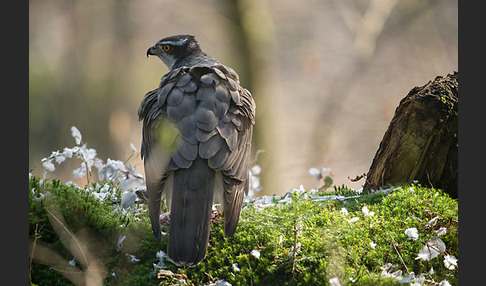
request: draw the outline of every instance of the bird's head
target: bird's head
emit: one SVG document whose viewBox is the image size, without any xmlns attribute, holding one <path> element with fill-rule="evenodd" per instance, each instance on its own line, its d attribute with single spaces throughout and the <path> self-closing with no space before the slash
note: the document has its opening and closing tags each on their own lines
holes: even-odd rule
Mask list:
<svg viewBox="0 0 486 286">
<path fill-rule="evenodd" d="M 181 66 L 184 62 L 188 60 L 192 57 L 200 55 L 202 52 L 197 41 L 196 41 L 194 36 L 190 35 L 176 35 L 161 39 L 161 40 L 147 50 L 147 57 L 150 55 L 154 55 L 160 58 L 167 66 L 171 70 L 177 66 Z"/>
</svg>

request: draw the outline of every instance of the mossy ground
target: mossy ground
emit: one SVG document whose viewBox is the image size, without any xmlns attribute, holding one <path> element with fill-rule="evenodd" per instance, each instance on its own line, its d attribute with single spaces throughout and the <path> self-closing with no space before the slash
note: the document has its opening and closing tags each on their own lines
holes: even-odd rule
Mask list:
<svg viewBox="0 0 486 286">
<path fill-rule="evenodd" d="M 87 189 L 64 185 L 58 181 L 42 181 L 32 176 L 29 186 L 29 228 L 30 242 L 34 241 L 37 226 L 37 243 L 49 246 L 68 261 L 74 256 L 63 244 L 50 224 L 45 207 L 46 201 L 55 202 L 62 213 L 68 227 L 75 235 L 89 232 L 88 236 L 82 236 L 93 255 L 103 260 L 104 285 L 159 285 L 183 284 L 206 285 L 222 279 L 234 285 L 329 285 L 330 278 L 338 278 L 342 285 L 399 285 L 396 279 L 381 277 L 382 267 L 389 262 L 394 265 L 393 271 L 402 270 L 404 277 L 412 270 L 415 274 L 426 273 L 426 280 L 439 282 L 445 279 L 452 285 L 457 285 L 458 269 L 450 270 L 445 267 L 442 255 L 427 261 L 415 259 L 419 251 L 441 226 L 447 228 L 447 233 L 440 237 L 445 244 L 447 253 L 458 257 L 458 211 L 457 202 L 439 190 L 424 188 L 417 185 L 395 187 L 393 192 L 386 195 L 382 193 L 364 194 L 359 197 L 342 201 L 332 200 L 318 202 L 312 201 L 305 192 L 300 194 L 294 193 L 292 199 L 287 202 L 264 207 L 251 204 L 244 206 L 237 231 L 233 238 L 224 239 L 223 223 L 213 222 L 206 260 L 194 267 L 178 268 L 166 261 L 168 274 L 157 278 L 157 270 L 154 266 L 158 261 L 156 254 L 159 250 L 166 250 L 168 238 L 164 235 L 162 241 L 155 240 L 152 234 L 145 205 L 142 212 L 130 215 L 114 210 L 115 206 L 110 200 L 98 201 Z M 73 285 L 52 267 L 33 262 L 31 272 L 32 282 L 37 285 Z M 418 228 L 419 240 L 410 240 L 404 230 L 412 227 Z M 121 250 L 117 250 L 118 238 L 126 236 Z M 351 195 L 344 187 L 333 194 Z M 364 205 L 375 215 L 367 215 L 361 210 Z M 49 198 L 35 199 L 49 192 Z M 250 253 L 258 249 L 259 257 Z M 140 260 L 132 262 L 131 255 Z M 432 224 L 428 222 L 438 216 Z M 345 207 L 348 213 L 342 212 Z"/>
</svg>

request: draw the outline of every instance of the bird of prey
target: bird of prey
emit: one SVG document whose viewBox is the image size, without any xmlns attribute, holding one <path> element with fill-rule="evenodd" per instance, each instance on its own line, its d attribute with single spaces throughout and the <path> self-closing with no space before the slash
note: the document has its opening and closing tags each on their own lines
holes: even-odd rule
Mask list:
<svg viewBox="0 0 486 286">
<path fill-rule="evenodd" d="M 158 88 L 148 92 L 144 97 L 138 110 L 139 120 L 143 121 L 141 154 L 145 168 L 149 213 L 153 232 L 156 238 L 160 240 L 161 232 L 159 221 L 161 197 L 165 198 L 170 214 L 169 237 L 167 255 L 177 265 L 196 265 L 205 258 L 209 239 L 210 221 L 213 201 L 221 203 L 224 221 L 224 232 L 226 237 L 231 237 L 235 232 L 240 215 L 243 197 L 249 190 L 249 163 L 253 126 L 255 122 L 255 103 L 249 91 L 239 85 L 239 77 L 234 70 L 222 64 L 202 51 L 194 36 L 190 35 L 177 35 L 163 38 L 147 50 L 147 56 L 152 55 L 159 57 L 170 71 L 162 77 Z"/>
</svg>

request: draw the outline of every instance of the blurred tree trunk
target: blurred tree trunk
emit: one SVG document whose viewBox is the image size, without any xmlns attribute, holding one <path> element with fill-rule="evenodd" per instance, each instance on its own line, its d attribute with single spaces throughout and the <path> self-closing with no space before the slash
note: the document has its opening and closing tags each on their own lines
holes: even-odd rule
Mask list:
<svg viewBox="0 0 486 286">
<path fill-rule="evenodd" d="M 375 189 L 383 185 L 399 183 L 410 183 L 416 179 L 423 185 L 442 189 L 456 199 L 458 195 L 458 141 L 457 137 L 458 129 L 458 73 L 454 72 L 444 78 L 439 76 L 434 80 L 421 87 L 414 87 L 406 97 L 402 99 L 376 153 L 368 174 L 364 189 Z"/>
<path fill-rule="evenodd" d="M 262 184 L 264 188 L 262 193 L 275 194 L 284 189 L 278 179 L 278 171 L 281 164 L 277 156 L 281 155 L 281 143 L 277 140 L 279 125 L 277 112 L 280 110 L 275 106 L 278 101 L 276 97 L 274 74 L 278 64 L 276 60 L 276 43 L 275 34 L 266 1 L 256 0 L 232 0 L 220 2 L 225 6 L 228 19 L 234 23 L 234 28 L 228 36 L 237 43 L 238 49 L 235 53 L 235 57 L 239 57 L 240 66 L 238 72 L 242 85 L 250 91 L 255 100 L 257 106 L 256 113 L 256 123 L 254 128 L 252 153 L 256 153 L 259 150 L 264 150 L 263 154 L 256 163 L 261 166 L 263 171 L 261 175 Z"/>
</svg>

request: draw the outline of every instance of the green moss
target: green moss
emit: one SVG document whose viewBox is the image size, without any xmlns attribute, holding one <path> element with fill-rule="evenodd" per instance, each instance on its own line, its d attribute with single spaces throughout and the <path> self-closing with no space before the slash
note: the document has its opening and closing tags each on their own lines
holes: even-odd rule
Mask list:
<svg viewBox="0 0 486 286">
<path fill-rule="evenodd" d="M 44 205 L 45 199 L 35 200 L 43 194 L 50 193 L 50 197 L 59 207 L 70 229 L 75 233 L 82 229 L 90 229 L 90 248 L 104 263 L 106 269 L 105 285 L 171 285 L 184 282 L 202 285 L 223 279 L 234 285 L 328 285 L 329 279 L 337 277 L 342 285 L 398 285 L 397 280 L 381 277 L 382 266 L 388 263 L 395 265 L 393 271 L 402 270 L 404 276 L 409 270 L 417 274 L 429 272 L 432 266 L 435 274 L 426 277 L 435 281 L 446 279 L 453 285 L 457 285 L 457 270 L 445 269 L 442 254 L 430 261 L 415 260 L 416 255 L 428 239 L 432 238 L 440 227 L 446 227 L 448 232 L 440 237 L 444 242 L 448 253 L 458 257 L 457 229 L 458 225 L 457 202 L 439 190 L 429 189 L 416 185 L 397 187 L 391 194 L 371 193 L 340 201 L 313 202 L 305 193 L 299 195 L 295 192 L 290 202 L 262 208 L 245 204 L 235 237 L 225 239 L 222 220 L 213 223 L 206 260 L 196 266 L 179 268 L 169 263 L 168 269 L 175 275 L 158 279 L 153 264 L 157 262 L 156 253 L 167 248 L 167 236 L 163 236 L 161 241 L 154 240 L 145 206 L 142 214 L 127 216 L 113 211 L 115 207 L 108 199 L 102 203 L 85 189 L 65 185 L 57 181 L 42 182 L 36 178 L 31 178 L 29 194 L 29 234 L 32 242 L 37 224 L 40 235 L 38 241 L 47 244 L 69 261 L 73 256 L 60 241 L 49 222 Z M 63 276 L 48 267 L 34 262 L 31 274 L 36 285 L 71 285 Z M 416 227 L 420 235 L 417 241 L 408 239 L 404 229 Z M 351 190 L 341 187 L 328 194 L 355 195 Z M 121 251 L 117 251 L 117 240 L 122 234 L 126 237 Z M 362 212 L 363 205 L 375 214 L 369 217 Z M 131 263 L 129 255 L 133 255 L 141 261 Z M 260 257 L 252 255 L 253 250 L 259 250 Z M 349 213 L 344 215 L 340 209 L 345 207 Z M 350 222 L 352 217 L 358 217 L 358 221 Z M 438 216 L 433 224 L 428 221 Z M 299 250 L 293 255 L 294 246 Z"/>
</svg>

